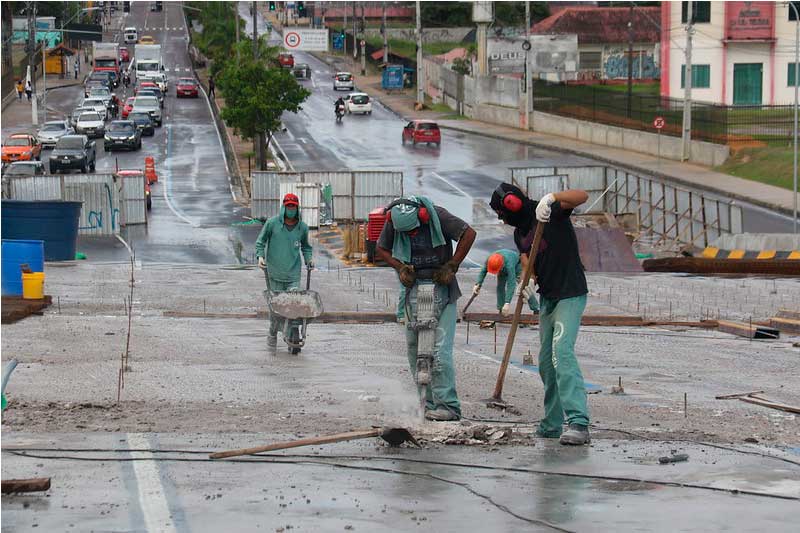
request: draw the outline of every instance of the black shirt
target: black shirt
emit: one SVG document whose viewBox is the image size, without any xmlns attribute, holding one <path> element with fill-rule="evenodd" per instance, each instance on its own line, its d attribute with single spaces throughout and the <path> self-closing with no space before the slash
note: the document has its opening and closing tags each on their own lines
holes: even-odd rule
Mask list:
<svg viewBox="0 0 800 533">
<path fill-rule="evenodd" d="M 424 223 L 420 224 L 415 235 L 410 236 L 411 246 L 411 259 L 410 264 L 414 265 L 415 269 L 422 278 L 430 279 L 430 273 L 443 265 L 453 257 L 452 241 L 458 241 L 469 226 L 466 222 L 452 214 L 443 207 L 435 206 L 439 219 L 441 228 L 446 244 L 438 247 L 433 247 L 432 244 L 429 225 Z M 387 220 L 377 243 L 379 247 L 391 252 L 393 245 L 395 231 L 391 220 Z M 449 295 L 450 303 L 454 303 L 462 295 L 455 277 L 449 287 Z M 421 275 L 422 271 L 426 271 L 425 276 Z"/>
<path fill-rule="evenodd" d="M 572 209 L 562 209 L 559 201 L 557 201 L 552 204 L 550 221 L 545 225 L 541 242 L 535 261 L 535 270 L 539 287 L 538 292 L 544 297 L 556 301 L 587 294 L 588 290 L 583 266 L 580 259 L 577 238 L 570 220 Z M 517 228 L 514 233 L 515 244 L 521 253 L 529 253 L 538 222 L 526 233 Z"/>
</svg>

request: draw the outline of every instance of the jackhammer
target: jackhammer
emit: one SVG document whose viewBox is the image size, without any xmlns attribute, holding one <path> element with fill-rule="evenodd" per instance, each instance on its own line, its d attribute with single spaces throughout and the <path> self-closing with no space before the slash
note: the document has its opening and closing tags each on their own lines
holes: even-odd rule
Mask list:
<svg viewBox="0 0 800 533">
<path fill-rule="evenodd" d="M 412 307 L 410 303 L 412 289 L 407 287 L 405 303 L 407 321 L 407 328 L 415 332 L 417 336 L 417 352 L 415 378 L 420 396 L 420 406 L 424 414 L 428 391 L 432 384 L 432 374 L 435 369 L 435 342 L 439 311 L 436 307 L 435 298 L 436 286 L 432 281 L 422 280 L 416 283 L 416 313 L 412 312 Z"/>
</svg>

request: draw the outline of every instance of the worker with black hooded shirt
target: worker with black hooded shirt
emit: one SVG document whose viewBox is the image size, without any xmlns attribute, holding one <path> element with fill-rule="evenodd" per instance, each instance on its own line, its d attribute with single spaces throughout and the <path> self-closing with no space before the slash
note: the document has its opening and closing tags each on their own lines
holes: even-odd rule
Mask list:
<svg viewBox="0 0 800 533">
<path fill-rule="evenodd" d="M 533 252 L 534 265 L 540 298 L 539 330 L 540 334 L 539 372 L 545 388 L 544 403 L 545 412 L 537 430 L 537 435 L 546 438 L 560 438 L 561 444 L 581 445 L 590 443 L 587 397 L 583 377 L 574 352 L 574 347 L 588 292 L 584 270 L 579 254 L 577 238 L 570 219 L 573 209 L 587 201 L 588 195 L 584 190 L 569 190 L 547 194 L 537 202 L 530 199 L 516 186 L 502 182 L 493 192 L 490 205 L 503 222 L 514 227 L 514 240 L 524 265 L 530 257 L 535 231 L 538 223 L 545 223 L 539 249 Z M 564 421 L 568 424 L 568 430 L 562 433 Z M 534 287 L 527 287 L 526 296 L 530 294 Z"/>
</svg>

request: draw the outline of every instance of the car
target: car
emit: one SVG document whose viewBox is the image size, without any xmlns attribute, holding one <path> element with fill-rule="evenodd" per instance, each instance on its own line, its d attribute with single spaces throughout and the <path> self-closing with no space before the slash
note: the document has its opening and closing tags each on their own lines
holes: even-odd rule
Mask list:
<svg viewBox="0 0 800 533">
<path fill-rule="evenodd" d="M 108 107 L 103 99 L 97 98 L 85 98 L 83 102 L 81 103 L 81 107 L 87 107 L 91 108 L 99 114 L 104 121 L 108 115 Z"/>
<path fill-rule="evenodd" d="M 127 27 L 123 29 L 124 37 L 124 42 L 127 44 L 133 44 L 137 43 L 138 39 L 138 30 L 134 27 Z"/>
<path fill-rule="evenodd" d="M 342 90 L 342 89 L 347 90 L 354 91 L 355 87 L 354 84 L 353 75 L 348 72 L 337 72 L 333 77 L 334 81 L 333 84 L 333 88 L 335 91 Z"/>
<path fill-rule="evenodd" d="M 130 61 L 130 55 L 129 51 L 127 47 L 120 47 L 119 50 L 120 58 L 120 62 L 122 63 Z"/>
<path fill-rule="evenodd" d="M 105 87 L 92 87 L 89 92 L 87 98 L 94 99 L 101 99 L 105 104 L 107 109 L 111 109 L 114 94 Z"/>
<path fill-rule="evenodd" d="M 368 94 L 364 93 L 350 93 L 345 102 L 346 109 L 349 114 L 356 113 L 371 114 L 372 110 L 372 103 Z"/>
<path fill-rule="evenodd" d="M 158 12 L 162 11 L 163 7 L 163 2 L 161 1 L 154 1 L 150 3 L 150 11 L 154 12 Z"/>
<path fill-rule="evenodd" d="M 8 137 L 2 146 L 2 163 L 8 163 L 18 161 L 26 161 L 40 159 L 42 146 L 37 137 L 33 135 L 25 133 L 15 133 Z"/>
<path fill-rule="evenodd" d="M 136 97 L 128 97 L 126 100 L 124 105 L 121 111 L 121 118 L 123 119 L 127 119 L 129 114 L 133 107 L 133 102 L 135 98 Z"/>
<path fill-rule="evenodd" d="M 105 125 L 103 117 L 97 111 L 86 111 L 80 115 L 76 124 L 75 129 L 76 134 L 83 135 L 95 138 L 103 137 L 105 133 Z"/>
<path fill-rule="evenodd" d="M 90 171 L 94 172 L 96 167 L 96 151 L 95 142 L 91 140 L 85 135 L 66 135 L 59 140 L 50 155 L 49 162 L 49 170 L 51 174 L 56 174 L 63 170 L 77 169 L 84 173 Z"/>
<path fill-rule="evenodd" d="M 163 110 L 164 104 L 164 96 L 158 87 L 143 87 L 136 92 L 136 96 L 152 96 L 157 98 L 160 106 Z"/>
<path fill-rule="evenodd" d="M 293 66 L 292 72 L 296 79 L 303 80 L 311 78 L 311 69 L 309 65 L 305 63 L 298 63 Z"/>
<path fill-rule="evenodd" d="M 105 133 L 104 140 L 104 148 L 106 152 L 121 148 L 126 148 L 132 151 L 141 149 L 142 144 L 141 137 L 142 133 L 132 120 L 117 120 L 111 122 Z"/>
<path fill-rule="evenodd" d="M 168 89 L 168 79 L 165 73 L 161 72 L 153 75 L 148 79 L 152 82 L 155 83 L 162 93 L 166 94 Z"/>
<path fill-rule="evenodd" d="M 162 115 L 161 106 L 159 100 L 156 96 L 144 95 L 140 96 L 136 96 L 133 105 L 133 111 L 147 111 L 151 116 L 155 123 L 155 125 L 160 127 L 162 124 Z"/>
<path fill-rule="evenodd" d="M 41 127 L 37 133 L 37 136 L 43 148 L 53 147 L 61 136 L 75 133 L 72 127 L 67 120 L 60 120 L 58 121 L 48 121 Z"/>
<path fill-rule="evenodd" d="M 156 43 L 155 39 L 151 36 L 147 35 L 143 36 L 139 39 L 139 44 L 144 44 L 149 45 L 156 44 Z"/>
<path fill-rule="evenodd" d="M 294 57 L 292 53 L 287 52 L 283 52 L 279 54 L 278 59 L 280 66 L 286 68 L 293 68 L 295 63 Z"/>
<path fill-rule="evenodd" d="M 132 177 L 143 177 L 144 172 L 140 169 L 120 169 L 115 172 L 116 176 L 121 178 Z M 146 208 L 148 211 L 152 209 L 151 186 L 149 180 L 145 179 L 143 181 L 144 183 L 146 204 Z"/>
<path fill-rule="evenodd" d="M 409 141 L 414 145 L 421 143 L 432 143 L 439 147 L 441 143 L 441 133 L 437 123 L 427 120 L 415 120 L 408 123 L 404 128 L 402 134 L 402 143 L 404 144 Z"/>
<path fill-rule="evenodd" d="M 69 122 L 70 126 L 74 128 L 81 113 L 85 111 L 92 110 L 92 111 L 95 109 L 87 107 L 79 106 L 74 108 L 69 118 Z"/>
<path fill-rule="evenodd" d="M 107 87 L 109 91 L 113 91 L 114 85 L 114 80 L 113 73 L 109 71 L 97 71 L 90 74 L 85 81 L 84 86 L 84 95 L 88 97 L 90 87 L 98 85 L 103 85 Z"/>
<path fill-rule="evenodd" d="M 3 172 L 3 177 L 21 177 L 28 176 L 45 175 L 47 171 L 42 161 L 16 161 L 7 165 Z"/>
<path fill-rule="evenodd" d="M 180 78 L 176 83 L 176 97 L 191 97 L 198 98 L 199 96 L 198 84 L 196 80 L 192 78 Z"/>
<path fill-rule="evenodd" d="M 128 119 L 134 122 L 137 128 L 141 131 L 143 136 L 153 136 L 155 132 L 154 122 L 150 114 L 146 111 L 137 111 L 133 108 L 128 115 Z"/>
</svg>

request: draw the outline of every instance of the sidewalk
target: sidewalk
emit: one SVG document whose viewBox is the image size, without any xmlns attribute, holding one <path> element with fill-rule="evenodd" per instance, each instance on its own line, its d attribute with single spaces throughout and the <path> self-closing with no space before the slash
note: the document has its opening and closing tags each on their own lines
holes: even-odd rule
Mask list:
<svg viewBox="0 0 800 533">
<path fill-rule="evenodd" d="M 358 88 L 376 98 L 389 109 L 405 119 L 424 119 L 437 120 L 441 128 L 500 139 L 587 157 L 636 172 L 662 178 L 685 186 L 719 194 L 725 197 L 747 202 L 791 216 L 793 208 L 792 192 L 785 189 L 717 172 L 708 167 L 665 159 L 641 153 L 595 145 L 573 139 L 497 125 L 464 118 L 453 121 L 456 112 L 443 113 L 430 110 L 418 111 L 414 110 L 415 92 L 411 89 L 388 93 L 381 88 L 381 80 L 379 75 L 360 76 L 360 66 L 345 58 L 328 54 L 323 60 L 333 65 L 337 65 L 354 73 Z"/>
<path fill-rule="evenodd" d="M 35 126 L 32 125 L 31 104 L 23 94 L 23 98 L 20 100 L 15 97 L 2 111 L 3 119 L 4 138 L 6 131 L 35 133 L 38 129 L 45 121 L 41 105 L 39 108 L 39 125 Z M 57 98 L 58 90 L 65 87 L 70 87 L 82 85 L 83 81 L 83 75 L 77 79 L 59 79 L 55 78 L 52 86 L 48 83 L 47 91 L 48 99 Z M 64 116 L 62 111 L 48 105 L 48 109 L 47 120 L 58 120 Z"/>
</svg>

